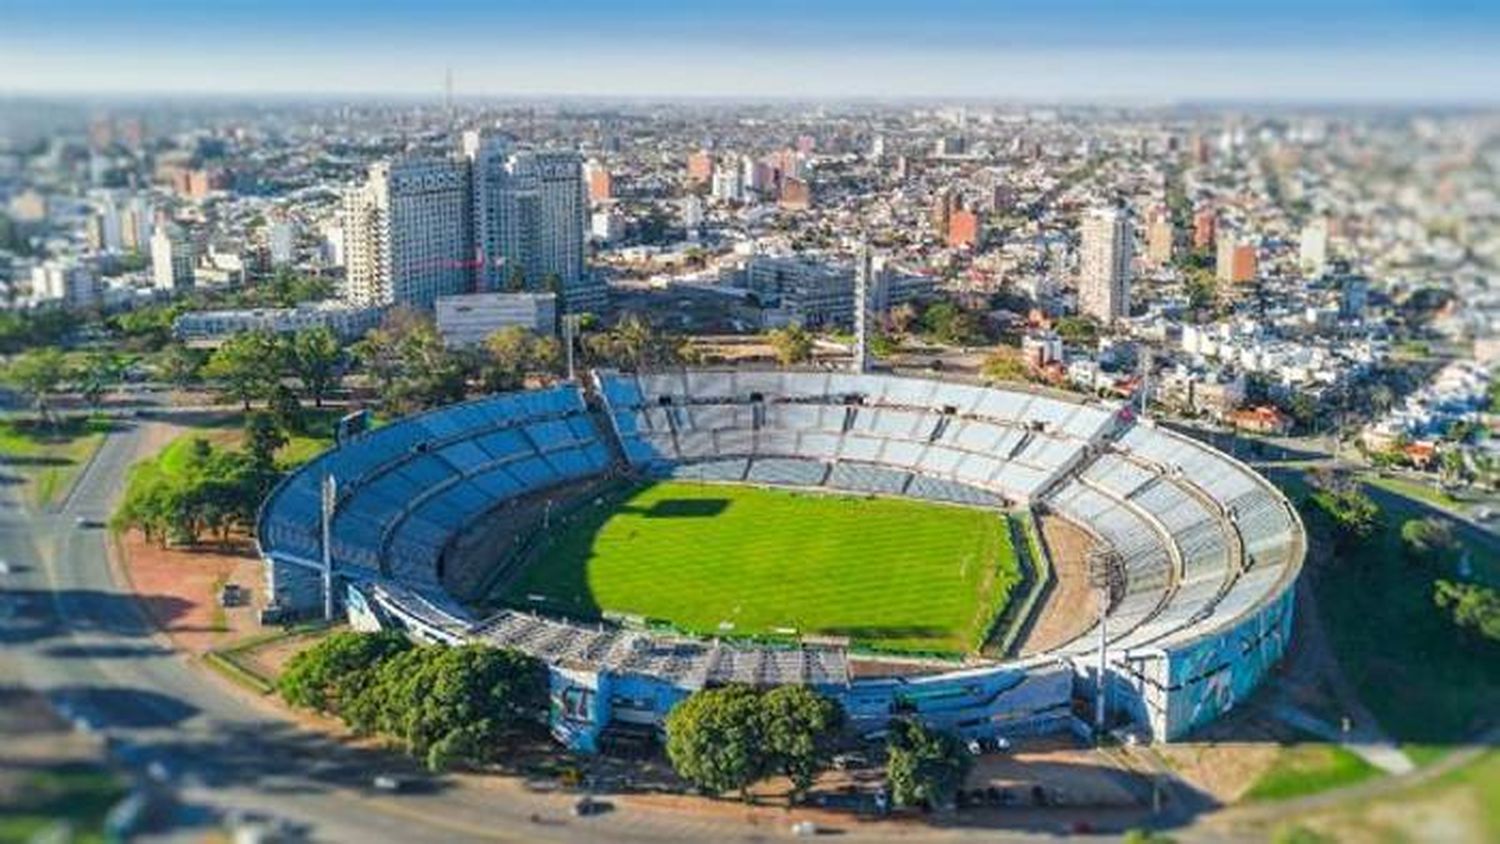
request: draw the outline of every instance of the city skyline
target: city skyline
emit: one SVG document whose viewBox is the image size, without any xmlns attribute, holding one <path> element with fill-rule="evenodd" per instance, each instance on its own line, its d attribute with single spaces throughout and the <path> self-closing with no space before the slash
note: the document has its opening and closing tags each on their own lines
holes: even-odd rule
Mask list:
<svg viewBox="0 0 1500 844">
<path fill-rule="evenodd" d="M 1046 9 L 961 1 L 935 16 L 905 3 L 823 3 L 812 9 L 778 0 L 747 7 L 701 9 L 660 0 L 623 8 L 588 0 L 560 9 L 445 2 L 414 8 L 398 3 L 297 5 L 277 1 L 258 5 L 226 4 L 207 10 L 174 1 L 134 9 L 87 1 L 60 8 L 33 2 L 12 3 L 0 41 L 0 93 L 196 93 L 438 96 L 450 68 L 457 96 L 921 98 L 925 97 L 1104 102 L 1214 101 L 1491 103 L 1500 87 L 1500 67 L 1488 49 L 1500 33 L 1500 14 L 1471 4 L 1262 3 L 1246 10 L 1165 1 L 1121 9 L 1098 1 L 1052 4 Z"/>
</svg>

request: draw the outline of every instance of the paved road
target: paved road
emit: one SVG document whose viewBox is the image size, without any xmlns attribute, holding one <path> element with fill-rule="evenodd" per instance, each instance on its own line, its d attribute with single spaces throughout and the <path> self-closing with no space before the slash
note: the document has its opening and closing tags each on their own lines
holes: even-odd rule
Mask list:
<svg viewBox="0 0 1500 844">
<path fill-rule="evenodd" d="M 22 509 L 12 488 L 0 489 L 0 555 L 15 569 L 0 586 L 0 676 L 44 692 L 73 721 L 105 736 L 113 757 L 134 772 L 164 774 L 185 805 L 173 822 L 179 827 L 212 822 L 223 809 L 251 810 L 306 825 L 317 838 L 342 841 L 519 839 L 502 825 L 478 825 L 467 835 L 460 826 L 465 804 L 443 795 L 374 798 L 363 791 L 372 773 L 392 764 L 385 756 L 341 748 L 316 735 L 291 728 L 260 705 L 215 680 L 171 650 L 146 619 L 135 599 L 116 586 L 107 562 L 104 530 L 77 527 L 77 517 L 104 519 L 136 449 L 140 433 L 130 428 L 110 435 L 60 513 L 39 515 Z M 420 805 L 442 803 L 443 824 L 423 819 Z"/>
<path fill-rule="evenodd" d="M 380 795 L 367 788 L 373 774 L 408 764 L 389 754 L 346 746 L 290 723 L 263 702 L 218 679 L 176 652 L 146 617 L 136 597 L 117 584 L 106 555 L 106 531 L 76 525 L 77 518 L 106 519 L 140 444 L 140 429 L 130 424 L 110 434 L 58 512 L 37 514 L 21 507 L 15 487 L 0 483 L 0 555 L 14 570 L 0 582 L 0 678 L 44 692 L 69 719 L 106 738 L 113 759 L 142 779 L 161 777 L 180 802 L 161 838 L 197 839 L 228 812 L 251 812 L 302 827 L 312 839 L 351 842 L 599 840 L 649 841 L 758 840 L 787 837 L 787 821 L 777 819 L 750 826 L 737 811 L 715 816 L 627 807 L 591 820 L 569 818 L 570 797 L 529 792 L 510 781 L 477 778 L 439 780 L 422 794 Z M 994 832 L 963 828 L 932 831 L 937 839 L 993 837 Z M 858 838 L 909 837 L 910 828 L 863 829 Z"/>
</svg>

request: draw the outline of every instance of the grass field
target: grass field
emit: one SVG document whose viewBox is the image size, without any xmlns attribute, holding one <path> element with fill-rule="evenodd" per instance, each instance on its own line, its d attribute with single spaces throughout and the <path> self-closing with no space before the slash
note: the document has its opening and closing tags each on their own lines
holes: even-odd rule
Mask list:
<svg viewBox="0 0 1500 844">
<path fill-rule="evenodd" d="M 1324 560 L 1316 552 L 1310 562 L 1310 577 L 1331 645 L 1347 678 L 1384 729 L 1400 744 L 1413 750 L 1414 760 L 1428 763 L 1495 721 L 1495 701 L 1500 699 L 1500 646 L 1464 639 L 1447 616 L 1433 606 L 1434 580 L 1455 577 L 1457 553 L 1437 565 L 1414 565 L 1405 560 L 1399 535 L 1400 525 L 1407 519 L 1442 515 L 1422 501 L 1404 497 L 1382 486 L 1367 489 L 1381 509 L 1384 527 L 1365 545 Z M 1453 527 L 1472 557 L 1476 576 L 1482 581 L 1493 576 L 1497 551 L 1492 538 L 1457 524 Z M 1309 489 L 1299 476 L 1278 473 L 1274 480 L 1295 499 L 1306 495 Z M 1321 532 L 1315 518 L 1308 529 Z"/>
<path fill-rule="evenodd" d="M 1280 800 L 1303 796 L 1350 785 L 1378 776 L 1380 772 L 1356 754 L 1338 745 L 1322 743 L 1306 743 L 1286 746 L 1272 765 L 1254 784 L 1246 794 L 1247 800 Z"/>
<path fill-rule="evenodd" d="M 638 487 L 614 504 L 584 510 L 507 588 L 506 599 L 516 606 L 539 606 L 529 596 L 545 596 L 544 608 L 592 618 L 608 611 L 667 621 L 680 630 L 705 635 L 785 635 L 789 632 L 849 637 L 858 644 L 889 650 L 960 653 L 977 651 L 993 617 L 1003 608 L 1020 575 L 1006 519 L 997 513 L 900 499 L 831 496 L 750 487 L 667 482 Z"/>
<path fill-rule="evenodd" d="M 36 506 L 46 507 L 57 503 L 67 493 L 79 473 L 100 445 L 113 424 L 108 419 L 71 417 L 54 424 L 44 424 L 34 420 L 0 421 L 0 476 L 12 473 L 25 485 L 27 501 Z"/>
</svg>

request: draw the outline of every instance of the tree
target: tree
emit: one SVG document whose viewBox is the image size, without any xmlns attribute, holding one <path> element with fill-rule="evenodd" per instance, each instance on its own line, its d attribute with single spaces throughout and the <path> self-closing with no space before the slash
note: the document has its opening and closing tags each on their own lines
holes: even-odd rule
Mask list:
<svg viewBox="0 0 1500 844">
<path fill-rule="evenodd" d="M 1334 531 L 1335 545 L 1345 550 L 1359 546 L 1374 537 L 1381 527 L 1381 511 L 1372 499 L 1360 489 L 1354 487 L 1346 489 L 1332 489 L 1322 490 L 1312 496 L 1311 500 L 1315 510 Z"/>
<path fill-rule="evenodd" d="M 245 439 L 252 466 L 258 471 L 272 476 L 275 472 L 275 463 L 276 453 L 287 444 L 288 440 L 272 414 L 265 412 L 255 412 L 247 415 L 245 422 Z"/>
<path fill-rule="evenodd" d="M 560 369 L 562 357 L 561 346 L 555 337 L 541 336 L 520 326 L 511 326 L 492 333 L 485 341 L 482 359 L 478 367 L 480 378 L 486 390 L 492 392 L 515 390 L 523 386 L 527 375 L 536 372 L 554 374 Z"/>
<path fill-rule="evenodd" d="M 946 807 L 952 804 L 973 760 L 953 734 L 928 730 L 918 722 L 904 720 L 892 722 L 888 749 L 887 772 L 893 802 L 900 806 Z"/>
<path fill-rule="evenodd" d="M 227 395 L 241 402 L 245 410 L 249 410 L 252 401 L 269 397 L 279 380 L 282 358 L 280 346 L 274 334 L 266 331 L 247 331 L 233 335 L 214 351 L 201 372 L 206 378 L 219 382 Z"/>
<path fill-rule="evenodd" d="M 89 352 L 83 366 L 79 373 L 81 381 L 79 391 L 90 406 L 97 407 L 101 404 L 105 393 L 122 379 L 125 369 L 125 362 L 118 354 L 107 350 Z"/>
<path fill-rule="evenodd" d="M 287 385 L 278 383 L 273 390 L 268 403 L 268 407 L 277 424 L 283 432 L 300 432 L 304 430 L 302 411 L 302 406 L 295 391 Z"/>
<path fill-rule="evenodd" d="M 452 646 L 422 646 L 398 653 L 378 665 L 373 681 L 363 686 L 340 712 L 348 724 L 361 733 L 381 733 L 397 741 L 407 752 L 426 761 L 431 766 L 446 766 L 456 761 L 479 763 L 491 761 L 503 741 L 541 719 L 546 707 L 546 678 L 539 662 L 521 653 L 479 645 Z"/>
<path fill-rule="evenodd" d="M 1437 561 L 1439 555 L 1453 548 L 1455 543 L 1451 529 L 1446 521 L 1433 517 L 1415 519 L 1409 519 L 1403 522 L 1400 531 L 1403 550 L 1410 562 L 1417 563 L 1432 563 Z"/>
<path fill-rule="evenodd" d="M 1093 346 L 1097 344 L 1099 331 L 1099 325 L 1093 318 L 1082 316 L 1061 317 L 1057 322 L 1055 329 L 1060 338 L 1067 344 L 1079 346 Z"/>
<path fill-rule="evenodd" d="M 354 355 L 368 375 L 375 380 L 387 409 L 400 414 L 462 400 L 472 366 L 471 357 L 446 348 L 430 317 L 407 310 L 399 309 L 388 314 L 383 324 L 367 333 L 366 337 L 354 346 Z"/>
<path fill-rule="evenodd" d="M 412 647 L 411 642 L 402 634 L 395 632 L 366 633 L 350 631 L 341 631 L 332 634 L 305 650 L 293 656 L 278 681 L 278 689 L 288 703 L 326 713 L 339 713 L 347 701 L 352 701 L 366 683 L 373 679 L 373 670 L 387 659 Z"/>
<path fill-rule="evenodd" d="M 761 747 L 768 757 L 767 765 L 788 777 L 793 787 L 790 799 L 794 802 L 807 792 L 819 772 L 826 769 L 830 760 L 832 740 L 842 722 L 843 713 L 837 703 L 805 686 L 778 686 L 762 694 L 759 702 L 760 714 Z"/>
<path fill-rule="evenodd" d="M 938 342 L 950 345 L 967 345 L 979 341 L 982 337 L 977 316 L 950 301 L 942 301 L 933 304 L 927 308 L 923 315 L 922 320 L 927 333 Z"/>
<path fill-rule="evenodd" d="M 898 333 L 903 334 L 909 333 L 918 321 L 918 312 L 914 305 L 907 303 L 902 303 L 892 307 L 888 313 L 888 319 L 893 330 Z"/>
<path fill-rule="evenodd" d="M 759 696 L 754 689 L 739 684 L 697 691 L 675 706 L 666 718 L 667 753 L 677 774 L 707 791 L 715 793 L 737 790 L 742 798 L 746 798 L 748 786 L 760 779 L 766 769 L 768 753 L 761 740 Z"/>
<path fill-rule="evenodd" d="M 204 364 L 204 357 L 202 353 L 177 343 L 169 345 L 159 353 L 156 365 L 158 376 L 179 390 L 185 389 L 199 380 L 199 373 Z"/>
<path fill-rule="evenodd" d="M 776 329 L 769 332 L 768 338 L 775 351 L 778 362 L 785 366 L 806 362 L 812 358 L 813 338 L 805 329 L 798 325 L 792 325 L 782 329 Z"/>
<path fill-rule="evenodd" d="M 1438 608 L 1449 610 L 1456 626 L 1466 633 L 1475 634 L 1493 644 L 1500 641 L 1500 591 L 1474 583 L 1462 583 L 1441 579 L 1434 582 L 1434 602 Z"/>
<path fill-rule="evenodd" d="M 292 337 L 290 343 L 290 359 L 294 372 L 307 392 L 313 399 L 315 407 L 321 407 L 324 400 L 338 380 L 338 368 L 341 356 L 341 348 L 337 335 L 325 325 L 297 332 Z"/>
<path fill-rule="evenodd" d="M 29 350 L 14 359 L 4 371 L 5 382 L 18 391 L 31 397 L 35 407 L 44 420 L 50 419 L 48 397 L 58 390 L 70 373 L 65 356 L 59 349 L 49 347 Z"/>
</svg>

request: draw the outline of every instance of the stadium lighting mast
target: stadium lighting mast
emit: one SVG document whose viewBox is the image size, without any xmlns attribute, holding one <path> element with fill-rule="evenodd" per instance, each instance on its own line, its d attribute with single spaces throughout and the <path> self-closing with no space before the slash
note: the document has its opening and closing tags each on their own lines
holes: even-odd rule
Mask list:
<svg viewBox="0 0 1500 844">
<path fill-rule="evenodd" d="M 851 370 L 856 373 L 864 373 L 870 369 L 868 334 L 872 315 L 870 307 L 873 281 L 873 260 L 868 241 L 862 241 L 858 254 L 855 272 L 854 300 L 853 304 L 855 336 Z"/>
<path fill-rule="evenodd" d="M 321 545 L 322 579 L 324 602 L 324 621 L 334 621 L 335 610 L 333 568 L 331 548 L 331 528 L 336 501 L 337 489 L 337 481 L 333 475 L 325 474 L 323 478 L 321 502 Z"/>
<path fill-rule="evenodd" d="M 1099 636 L 1098 659 L 1096 671 L 1095 731 L 1096 741 L 1102 741 L 1106 722 L 1107 692 L 1107 619 L 1114 583 L 1118 571 L 1113 551 L 1097 547 L 1090 552 L 1087 561 L 1090 584 L 1099 590 Z"/>
</svg>

